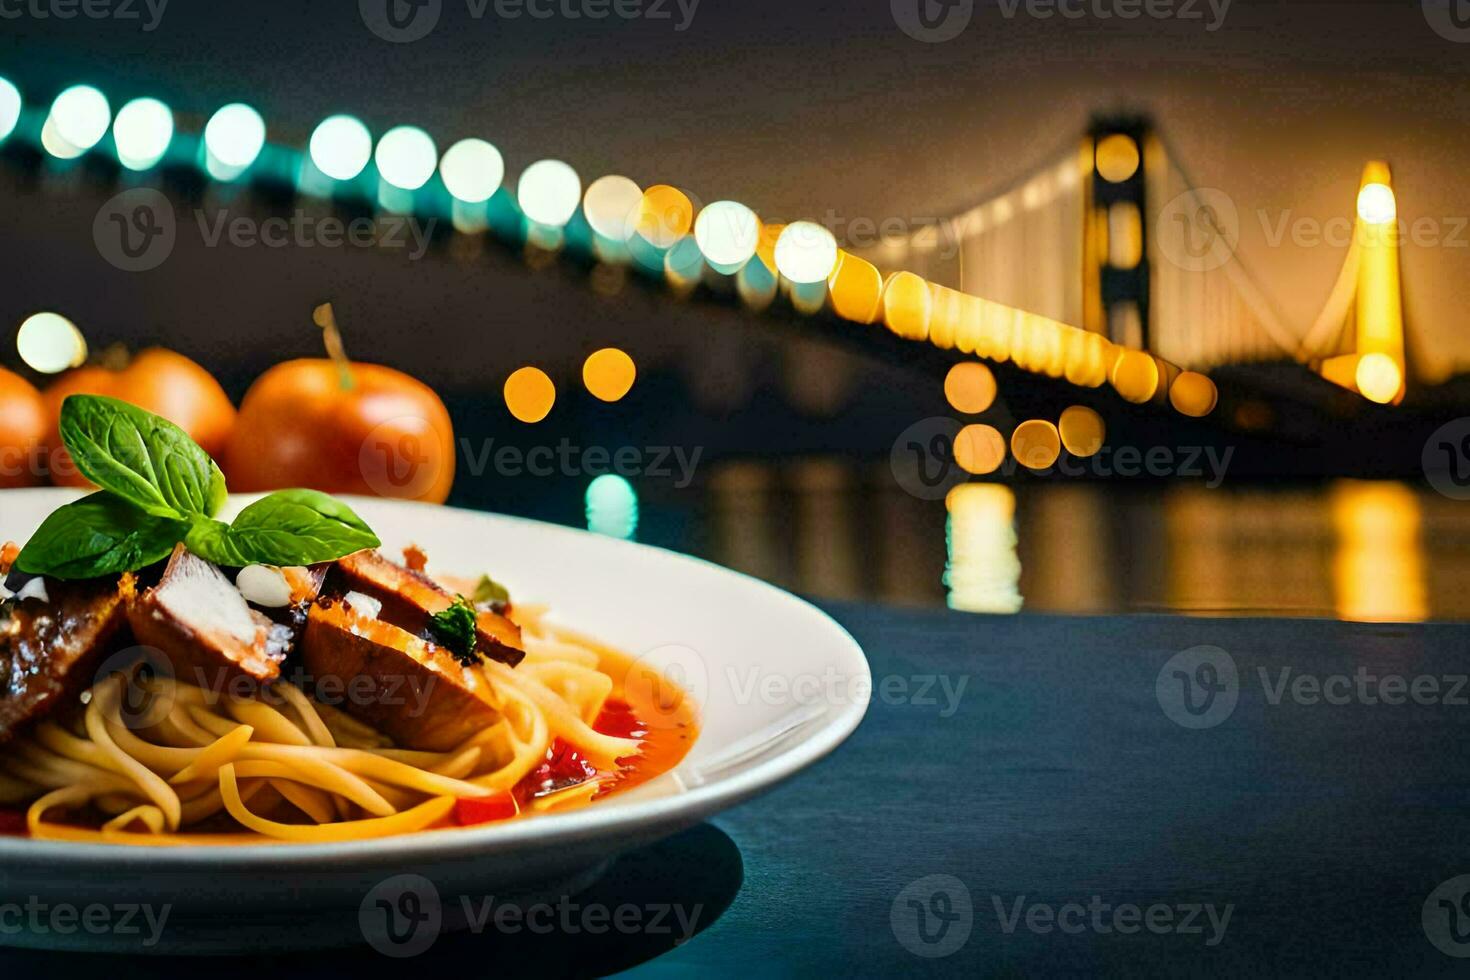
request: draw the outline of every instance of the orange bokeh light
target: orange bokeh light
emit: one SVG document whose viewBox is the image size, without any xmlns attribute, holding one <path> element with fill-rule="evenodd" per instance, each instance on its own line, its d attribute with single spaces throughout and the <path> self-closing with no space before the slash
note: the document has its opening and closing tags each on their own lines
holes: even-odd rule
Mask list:
<svg viewBox="0 0 1470 980">
<path fill-rule="evenodd" d="M 512 373 L 504 383 L 503 394 L 507 408 L 515 418 L 526 423 L 536 423 L 546 418 L 554 405 L 556 394 L 555 385 L 544 371 L 532 366 L 525 366 Z"/>
</svg>

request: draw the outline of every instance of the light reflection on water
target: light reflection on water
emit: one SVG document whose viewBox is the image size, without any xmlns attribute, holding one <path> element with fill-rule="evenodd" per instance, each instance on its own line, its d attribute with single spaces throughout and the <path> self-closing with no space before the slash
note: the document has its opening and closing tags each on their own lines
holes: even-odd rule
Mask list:
<svg viewBox="0 0 1470 980">
<path fill-rule="evenodd" d="M 812 596 L 929 605 L 983 612 L 1031 611 L 1073 613 L 1164 611 L 1201 615 L 1321 616 L 1373 623 L 1470 618 L 1470 507 L 1398 481 L 1338 481 L 1314 485 L 1221 487 L 1095 483 L 966 484 L 941 503 L 916 499 L 899 489 L 885 469 L 825 459 L 785 464 L 743 463 L 722 467 L 709 484 L 705 553 L 715 560 Z"/>
</svg>

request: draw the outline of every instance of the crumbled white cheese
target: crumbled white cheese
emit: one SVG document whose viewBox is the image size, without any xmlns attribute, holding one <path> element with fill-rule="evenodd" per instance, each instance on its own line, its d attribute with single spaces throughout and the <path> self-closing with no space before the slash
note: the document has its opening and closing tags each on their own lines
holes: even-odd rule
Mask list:
<svg viewBox="0 0 1470 980">
<path fill-rule="evenodd" d="M 35 599 L 44 604 L 49 604 L 50 600 L 43 578 L 38 576 L 26 582 L 19 591 L 15 593 L 16 600 L 22 601 L 29 599 Z"/>
<path fill-rule="evenodd" d="M 247 566 L 240 571 L 236 580 L 236 586 L 246 600 L 264 608 L 281 608 L 289 605 L 292 597 L 291 587 L 284 574 L 279 568 L 257 564 Z"/>
<path fill-rule="evenodd" d="M 344 601 L 351 607 L 354 612 L 363 618 L 376 620 L 382 612 L 382 601 L 356 591 L 350 591 L 344 595 Z"/>
</svg>

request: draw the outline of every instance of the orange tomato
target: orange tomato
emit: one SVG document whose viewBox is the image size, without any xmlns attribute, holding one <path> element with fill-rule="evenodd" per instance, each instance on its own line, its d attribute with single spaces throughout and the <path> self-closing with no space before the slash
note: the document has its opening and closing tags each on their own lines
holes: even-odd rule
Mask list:
<svg viewBox="0 0 1470 980">
<path fill-rule="evenodd" d="M 153 347 L 137 354 L 123 370 L 114 371 L 99 367 L 83 367 L 60 376 L 43 393 L 49 421 L 46 443 L 54 484 L 87 488 L 89 482 L 77 471 L 61 441 L 59 423 L 61 404 L 71 394 L 96 394 L 121 399 L 174 422 L 216 460 L 223 454 L 237 415 L 234 407 L 216 379 L 197 363 L 178 353 Z"/>
<path fill-rule="evenodd" d="M 302 487 L 338 494 L 360 494 L 443 503 L 450 493 L 455 469 L 454 435 L 448 411 L 432 389 L 404 373 L 380 365 L 322 359 L 300 359 L 276 365 L 259 378 L 245 395 L 226 456 L 225 469 L 231 491 L 246 492 Z"/>
<path fill-rule="evenodd" d="M 0 367 L 0 489 L 33 486 L 41 482 L 42 447 L 47 427 L 46 409 L 40 392 L 24 378 Z"/>
</svg>

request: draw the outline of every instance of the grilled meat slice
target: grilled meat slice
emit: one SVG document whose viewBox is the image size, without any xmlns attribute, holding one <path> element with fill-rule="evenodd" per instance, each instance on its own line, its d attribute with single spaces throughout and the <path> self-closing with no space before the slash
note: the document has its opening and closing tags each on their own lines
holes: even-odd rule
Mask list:
<svg viewBox="0 0 1470 980">
<path fill-rule="evenodd" d="M 382 610 L 378 618 L 423 639 L 433 640 L 429 630 L 429 617 L 450 607 L 456 598 L 423 573 L 395 564 L 376 551 L 358 552 L 340 560 L 328 577 L 326 592 L 336 594 L 356 591 L 382 602 Z M 478 653 L 513 667 L 519 664 L 525 656 L 519 627 L 504 616 L 492 611 L 482 611 L 477 614 Z"/>
<path fill-rule="evenodd" d="M 45 602 L 39 597 L 10 599 L 0 604 L 0 743 L 5 743 L 27 724 L 42 719 L 62 705 L 71 704 L 96 681 L 96 671 L 122 637 L 126 621 L 118 577 L 112 578 L 75 582 L 44 580 Z"/>
<path fill-rule="evenodd" d="M 128 619 L 138 643 L 157 648 L 170 660 L 177 679 L 214 690 L 240 674 L 266 684 L 279 678 L 281 664 L 293 645 L 294 633 L 291 626 L 276 622 L 251 607 L 229 578 L 215 565 L 190 553 L 181 544 L 176 547 L 158 584 L 128 604 Z"/>
<path fill-rule="evenodd" d="M 426 751 L 449 751 L 501 719 L 499 712 L 490 704 L 479 674 L 462 666 L 450 652 L 381 619 L 372 618 L 372 610 L 355 609 L 350 599 L 323 597 L 311 607 L 299 648 L 319 700 L 332 703 L 340 698 L 341 709 L 392 737 L 399 746 Z"/>
</svg>

